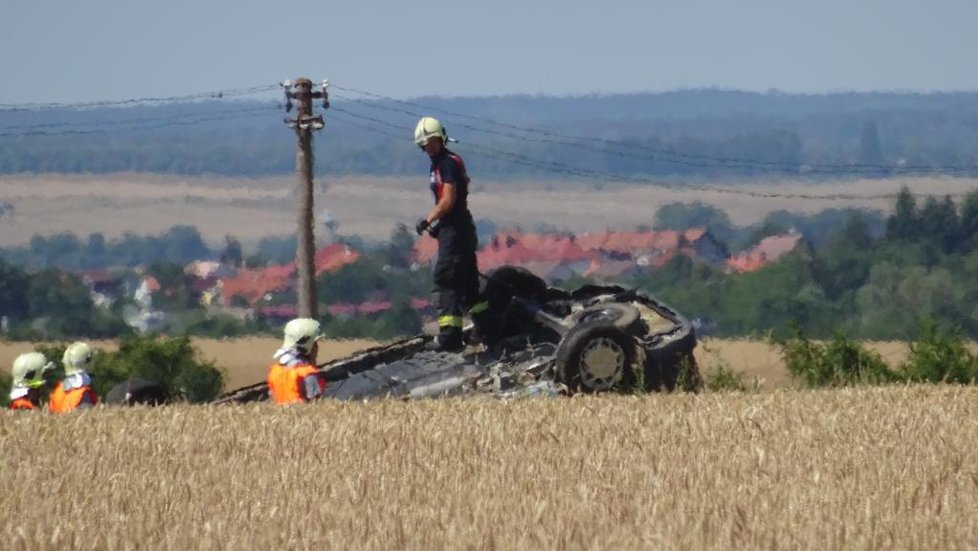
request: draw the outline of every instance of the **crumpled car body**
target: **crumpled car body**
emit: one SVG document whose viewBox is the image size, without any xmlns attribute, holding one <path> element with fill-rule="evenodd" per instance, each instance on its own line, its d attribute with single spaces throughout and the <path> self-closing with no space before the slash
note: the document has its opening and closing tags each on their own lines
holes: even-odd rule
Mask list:
<svg viewBox="0 0 978 551">
<path fill-rule="evenodd" d="M 379 398 L 413 399 L 465 395 L 485 395 L 498 397 L 567 395 L 577 393 L 695 390 L 702 384 L 693 353 L 697 341 L 692 324 L 682 315 L 644 291 L 613 285 L 586 285 L 572 291 L 551 286 L 522 267 L 503 266 L 484 275 L 483 291 L 489 304 L 487 320 L 479 325 L 482 341 L 458 353 L 423 350 L 432 337 L 421 335 L 366 350 L 319 366 L 328 383 L 324 398 L 355 400 Z M 222 403 L 256 401 L 268 399 L 267 384 L 259 383 L 228 392 L 215 401 Z M 471 325 L 465 328 L 466 339 L 474 333 Z"/>
</svg>

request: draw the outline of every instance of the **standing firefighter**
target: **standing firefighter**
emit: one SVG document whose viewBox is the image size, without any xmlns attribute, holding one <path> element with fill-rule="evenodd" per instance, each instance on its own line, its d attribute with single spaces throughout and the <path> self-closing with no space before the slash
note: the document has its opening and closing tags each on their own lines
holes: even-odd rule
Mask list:
<svg viewBox="0 0 978 551">
<path fill-rule="evenodd" d="M 286 404 L 310 401 L 321 396 L 326 387 L 325 379 L 316 367 L 316 358 L 318 350 L 318 341 L 322 338 L 319 321 L 308 318 L 298 318 L 287 323 L 284 330 L 284 339 L 282 347 L 275 352 L 274 357 L 276 361 L 270 368 L 268 376 L 269 392 L 273 401 L 278 404 Z"/>
<path fill-rule="evenodd" d="M 66 413 L 79 409 L 90 408 L 98 403 L 98 396 L 91 387 L 91 378 L 87 371 L 92 362 L 95 353 L 85 342 L 75 342 L 68 347 L 63 356 L 62 361 L 65 371 L 65 378 L 56 385 L 50 394 L 49 409 L 52 413 Z"/>
<path fill-rule="evenodd" d="M 438 240 L 438 258 L 434 271 L 434 290 L 437 294 L 439 335 L 428 345 L 429 349 L 452 351 L 459 351 L 464 347 L 462 337 L 463 313 L 467 310 L 477 324 L 479 316 L 489 306 L 479 298 L 479 285 L 476 255 L 477 235 L 472 216 L 467 206 L 468 188 L 470 180 L 461 157 L 447 149 L 448 133 L 436 118 L 422 117 L 415 128 L 415 142 L 431 158 L 430 187 L 436 204 L 426 217 L 421 219 L 415 228 L 419 236 L 427 231 Z"/>
<path fill-rule="evenodd" d="M 15 359 L 12 368 L 12 388 L 10 392 L 10 409 L 17 410 L 34 410 L 40 408 L 40 397 L 39 392 L 45 383 L 43 374 L 54 367 L 54 363 L 48 360 L 42 353 L 36 352 L 22 354 Z"/>
</svg>

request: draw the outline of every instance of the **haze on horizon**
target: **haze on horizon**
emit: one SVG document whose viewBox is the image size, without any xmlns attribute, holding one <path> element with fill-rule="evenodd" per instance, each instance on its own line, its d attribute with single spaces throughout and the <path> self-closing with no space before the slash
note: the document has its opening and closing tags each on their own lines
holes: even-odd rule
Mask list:
<svg viewBox="0 0 978 551">
<path fill-rule="evenodd" d="M 978 34 L 972 31 L 978 16 L 978 3 L 966 0 L 879 0 L 847 1 L 757 0 L 734 3 L 723 0 L 650 1 L 508 0 L 481 2 L 410 3 L 388 0 L 335 3 L 300 0 L 286 4 L 254 0 L 174 0 L 164 3 L 135 0 L 7 0 L 0 24 L 0 104 L 95 101 L 180 95 L 277 83 L 291 77 L 328 78 L 337 85 L 396 97 L 528 94 L 565 95 L 654 91 L 710 87 L 745 90 L 820 93 L 836 91 L 978 91 L 972 53 L 978 50 Z"/>
</svg>

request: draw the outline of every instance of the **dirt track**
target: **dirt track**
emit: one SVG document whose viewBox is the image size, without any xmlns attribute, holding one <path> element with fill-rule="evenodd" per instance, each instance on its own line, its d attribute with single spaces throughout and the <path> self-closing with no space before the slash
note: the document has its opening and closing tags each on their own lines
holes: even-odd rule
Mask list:
<svg viewBox="0 0 978 551">
<path fill-rule="evenodd" d="M 264 236 L 294 233 L 295 201 L 291 196 L 294 178 L 239 179 L 208 177 L 189 178 L 148 174 L 121 174 L 102 176 L 39 175 L 35 176 L 0 176 L 0 202 L 13 204 L 14 214 L 0 215 L 0 247 L 26 243 L 35 233 L 46 234 L 69 231 L 81 237 L 97 231 L 112 239 L 128 232 L 156 235 L 177 224 L 195 225 L 209 242 L 216 245 L 228 234 L 238 237 L 247 246 Z M 530 230 L 545 225 L 578 232 L 629 229 L 652 222 L 656 210 L 667 203 L 701 201 L 725 209 L 735 224 L 745 225 L 757 222 L 770 211 L 780 209 L 811 213 L 832 207 L 853 207 L 883 210 L 891 209 L 892 199 L 851 200 L 768 198 L 711 191 L 685 191 L 647 186 L 606 185 L 602 187 L 578 182 L 492 182 L 475 179 L 470 202 L 476 217 L 490 219 L 500 227 Z M 397 222 L 411 223 L 431 206 L 423 175 L 413 178 L 344 177 L 317 181 L 317 215 L 327 209 L 339 223 L 339 233 L 360 235 L 372 239 L 387 239 Z M 791 181 L 736 184 L 736 190 L 757 193 L 802 194 L 822 196 L 844 193 L 871 196 L 896 193 L 903 184 L 918 194 L 961 194 L 975 190 L 978 180 L 943 178 L 904 178 L 884 180 L 857 180 L 814 184 Z"/>
</svg>

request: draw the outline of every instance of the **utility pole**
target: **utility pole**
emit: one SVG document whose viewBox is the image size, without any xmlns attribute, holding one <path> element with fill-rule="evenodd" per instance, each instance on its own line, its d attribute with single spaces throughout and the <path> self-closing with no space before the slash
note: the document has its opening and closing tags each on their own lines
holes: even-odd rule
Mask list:
<svg viewBox="0 0 978 551">
<path fill-rule="evenodd" d="M 298 285 L 298 301 L 299 317 L 318 319 L 318 303 L 315 282 L 315 272 L 314 259 L 315 252 L 314 233 L 313 195 L 314 159 L 312 148 L 312 132 L 324 128 L 324 120 L 322 115 L 316 115 L 313 110 L 313 99 L 323 98 L 322 109 L 328 109 L 328 81 L 323 80 L 321 90 L 313 91 L 311 80 L 304 78 L 297 78 L 294 82 L 287 80 L 281 83 L 285 93 L 287 114 L 292 108 L 294 99 L 298 105 L 297 116 L 293 119 L 287 118 L 283 121 L 296 131 L 297 139 L 296 165 L 297 175 L 297 188 L 299 200 L 297 237 L 298 241 L 296 258 L 299 278 Z"/>
</svg>

